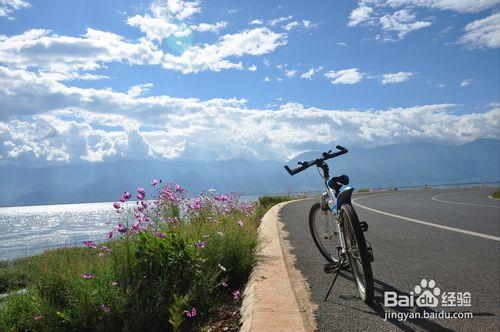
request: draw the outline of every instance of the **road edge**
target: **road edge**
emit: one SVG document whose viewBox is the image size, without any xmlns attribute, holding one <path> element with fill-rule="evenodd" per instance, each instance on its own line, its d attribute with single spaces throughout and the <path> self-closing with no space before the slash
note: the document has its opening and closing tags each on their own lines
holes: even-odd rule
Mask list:
<svg viewBox="0 0 500 332">
<path fill-rule="evenodd" d="M 259 235 L 261 242 L 261 247 L 258 254 L 258 261 L 251 274 L 243 295 L 243 301 L 241 311 L 241 331 L 248 332 L 259 331 L 313 331 L 316 327 L 311 325 L 311 305 L 306 304 L 302 295 L 307 293 L 306 283 L 301 276 L 299 271 L 294 271 L 293 264 L 289 261 L 293 256 L 289 251 L 289 246 L 283 245 L 282 230 L 283 224 L 280 218 L 280 212 L 283 207 L 297 200 L 276 204 L 265 214 L 259 227 Z M 301 295 L 301 299 L 297 300 L 297 294 Z"/>
</svg>

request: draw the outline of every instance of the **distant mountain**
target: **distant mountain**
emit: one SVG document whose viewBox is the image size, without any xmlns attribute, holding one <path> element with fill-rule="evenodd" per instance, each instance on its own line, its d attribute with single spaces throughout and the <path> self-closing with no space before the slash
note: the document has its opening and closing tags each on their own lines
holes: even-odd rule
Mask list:
<svg viewBox="0 0 500 332">
<path fill-rule="evenodd" d="M 283 168 L 283 164 L 272 161 L 235 160 L 203 162 L 188 160 L 164 161 L 133 161 L 99 164 L 90 164 L 68 165 L 36 168 L 25 166 L 0 166 L 0 186 L 3 190 L 0 199 L 0 206 L 108 201 L 113 201 L 125 190 L 133 191 L 139 185 L 149 188 L 148 184 L 153 177 L 171 180 L 184 186 L 192 192 L 213 188 L 221 192 L 234 191 L 250 194 L 259 194 L 285 191 L 289 189 L 300 191 L 320 189 L 322 184 L 315 169 L 311 168 L 293 177 L 289 176 Z M 500 140 L 481 139 L 463 145 L 453 146 L 422 143 L 400 144 L 367 149 L 363 148 L 349 148 L 349 153 L 329 162 L 332 174 L 347 174 L 351 179 L 351 184 L 355 187 L 380 187 L 415 186 L 427 184 L 434 184 L 500 181 Z M 294 158 L 288 164 L 293 167 L 298 161 L 314 159 L 320 155 L 321 151 L 309 151 Z"/>
</svg>

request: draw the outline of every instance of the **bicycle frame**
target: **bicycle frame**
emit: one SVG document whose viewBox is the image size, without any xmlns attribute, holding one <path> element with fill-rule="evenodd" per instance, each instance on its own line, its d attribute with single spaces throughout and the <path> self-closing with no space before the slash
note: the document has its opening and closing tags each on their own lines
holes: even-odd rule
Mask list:
<svg viewBox="0 0 500 332">
<path fill-rule="evenodd" d="M 321 196 L 321 203 L 322 209 L 327 209 L 331 211 L 333 215 L 339 237 L 341 248 L 339 254 L 339 259 L 345 259 L 346 255 L 346 245 L 344 237 L 343 226 L 341 223 L 340 214 L 341 206 L 344 204 L 351 204 L 351 199 L 354 188 L 347 186 L 343 186 L 337 189 L 333 189 L 328 185 L 329 175 L 329 169 L 325 162 L 322 164 L 317 166 L 323 170 L 323 177 L 324 183 L 326 190 Z"/>
</svg>

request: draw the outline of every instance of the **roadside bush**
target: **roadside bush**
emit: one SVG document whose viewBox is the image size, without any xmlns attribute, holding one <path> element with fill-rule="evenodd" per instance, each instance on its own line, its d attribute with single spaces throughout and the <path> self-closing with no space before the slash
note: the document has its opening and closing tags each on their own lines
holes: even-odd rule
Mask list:
<svg viewBox="0 0 500 332">
<path fill-rule="evenodd" d="M 138 202 L 130 202 L 132 195 L 126 191 L 114 205 L 121 221 L 108 232 L 109 241 L 100 245 L 86 240 L 83 248 L 64 248 L 48 251 L 34 259 L 30 266 L 32 278 L 28 278 L 27 293 L 9 296 L 0 307 L 0 330 L 13 331 L 29 330 L 33 331 L 96 330 L 102 331 L 143 330 L 151 331 L 168 330 L 196 330 L 202 328 L 220 306 L 240 300 L 241 291 L 256 260 L 256 251 L 258 247 L 257 228 L 259 221 L 259 204 L 239 202 L 237 194 L 222 195 L 212 191 L 205 192 L 194 198 L 190 198 L 184 189 L 175 184 L 166 184 L 159 189 L 153 197 L 154 201 L 147 201 L 145 189 L 138 187 L 136 195 Z M 158 186 L 160 181 L 154 180 L 151 185 Z"/>
</svg>

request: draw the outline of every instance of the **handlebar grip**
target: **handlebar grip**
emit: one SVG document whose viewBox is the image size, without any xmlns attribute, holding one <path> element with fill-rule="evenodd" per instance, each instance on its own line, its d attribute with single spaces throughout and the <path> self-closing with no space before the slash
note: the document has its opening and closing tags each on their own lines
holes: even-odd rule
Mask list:
<svg viewBox="0 0 500 332">
<path fill-rule="evenodd" d="M 292 176 L 296 174 L 302 170 L 302 167 L 298 167 L 294 169 L 289 169 L 291 168 L 287 165 L 284 166 L 284 167 L 291 176 L 292 174 Z"/>
</svg>

